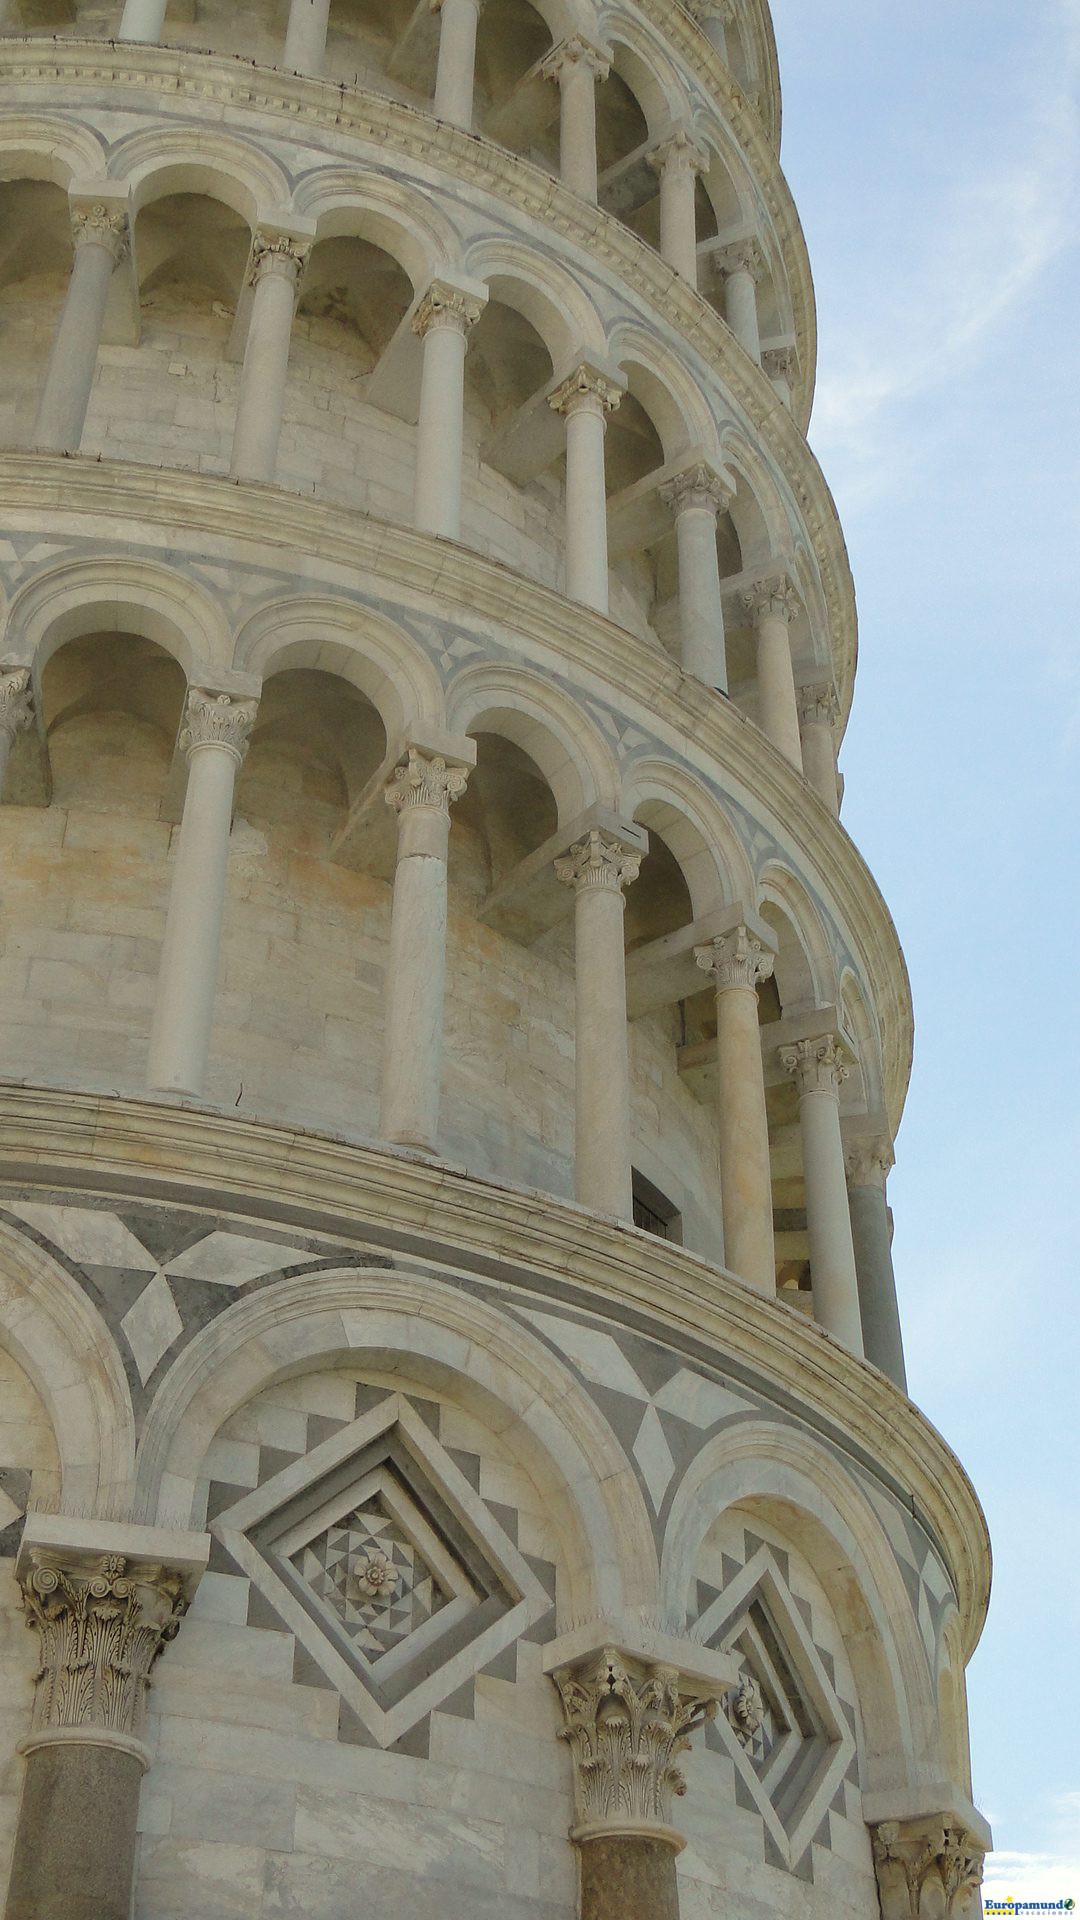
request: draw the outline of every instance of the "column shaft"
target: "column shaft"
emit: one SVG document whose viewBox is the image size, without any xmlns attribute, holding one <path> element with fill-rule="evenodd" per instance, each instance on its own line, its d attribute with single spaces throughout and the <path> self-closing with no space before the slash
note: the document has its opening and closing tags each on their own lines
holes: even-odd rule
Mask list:
<svg viewBox="0 0 1080 1920">
<path fill-rule="evenodd" d="M 801 734 L 802 767 L 807 782 L 834 815 L 839 811 L 836 754 L 832 726 L 838 712 L 838 703 L 831 685 L 821 684 L 802 686 L 797 695 Z"/>
<path fill-rule="evenodd" d="M 41 1746 L 28 1752 L 4 1920 L 129 1920 L 135 1871 L 138 1807 L 144 1763 L 136 1754 L 105 1745 L 76 1743 Z"/>
<path fill-rule="evenodd" d="M 637 877 L 641 857 L 594 830 L 555 863 L 558 878 L 575 889 L 575 1197 L 585 1205 L 623 1219 L 632 1219 L 630 1088 L 626 1008 L 623 886 Z"/>
<path fill-rule="evenodd" d="M 578 57 L 564 56 L 559 73 L 560 99 L 560 173 L 563 185 L 595 204 L 597 197 L 596 104 L 595 94 L 598 71 L 595 61 L 583 54 Z M 605 65 L 599 77 L 608 71 Z"/>
<path fill-rule="evenodd" d="M 662 497 L 674 512 L 677 544 L 681 663 L 685 672 L 726 693 L 728 687 L 723 608 L 716 535 L 718 513 L 725 511 L 732 497 L 717 475 L 702 463 L 661 488 Z"/>
<path fill-rule="evenodd" d="M 316 76 L 322 72 L 325 56 L 330 0 L 291 0 L 282 64 L 286 70 Z"/>
<path fill-rule="evenodd" d="M 420 305 L 413 321 L 413 330 L 423 338 L 423 360 L 418 419 L 414 492 L 414 523 L 419 529 L 456 540 L 460 535 L 461 512 L 465 357 L 468 331 L 480 316 L 481 305 L 456 289 L 436 282 Z"/>
<path fill-rule="evenodd" d="M 748 237 L 723 249 L 717 257 L 716 265 L 724 277 L 725 317 L 732 332 L 753 360 L 760 363 L 761 349 L 756 287 L 765 270 L 765 259 L 756 240 Z"/>
<path fill-rule="evenodd" d="M 166 13 L 167 0 L 126 0 L 117 36 L 120 41 L 130 41 L 156 44 L 160 39 Z"/>
<path fill-rule="evenodd" d="M 439 49 L 433 107 L 435 117 L 466 129 L 472 127 L 475 53 L 480 0 L 442 0 Z"/>
<path fill-rule="evenodd" d="M 303 254 L 290 243 L 277 241 L 261 245 L 257 240 L 252 271 L 254 288 L 242 370 L 230 470 L 233 477 L 256 481 L 273 481 L 283 416 L 292 323 Z"/>
<path fill-rule="evenodd" d="M 550 397 L 549 404 L 566 417 L 565 538 L 565 590 L 568 596 L 605 614 L 608 610 L 608 548 L 604 443 L 607 414 L 618 404 L 619 391 L 609 379 L 583 364 Z"/>
<path fill-rule="evenodd" d="M 692 286 L 697 287 L 696 184 L 698 174 L 708 169 L 708 156 L 685 128 L 680 128 L 649 155 L 649 164 L 660 178 L 660 252 L 665 261 Z"/>
<path fill-rule="evenodd" d="M 38 408 L 34 431 L 34 446 L 46 451 L 78 452 L 93 383 L 112 274 L 124 250 L 125 217 L 102 208 L 75 215 L 75 251 L 72 272 Z"/>
<path fill-rule="evenodd" d="M 906 1393 L 907 1379 L 892 1257 L 890 1227 L 883 1168 L 872 1178 L 865 1154 L 857 1150 L 848 1154 L 848 1198 L 857 1275 L 860 1312 L 866 1357 Z"/>
<path fill-rule="evenodd" d="M 580 1920 L 679 1920 L 679 1901 L 675 1851 L 670 1843 L 641 1834 L 620 1834 L 592 1839 L 580 1844 Z"/>
<path fill-rule="evenodd" d="M 821 1325 L 859 1357 L 863 1350 L 858 1288 L 840 1126 L 838 1088 L 847 1071 L 834 1038 L 826 1037 L 783 1049 L 780 1058 L 797 1081 L 814 1312 Z"/>
<path fill-rule="evenodd" d="M 757 667 L 760 726 L 774 746 L 798 769 L 802 771 L 802 751 L 789 630 L 789 625 L 799 610 L 798 598 L 785 576 L 779 576 L 742 595 L 743 603 L 751 613 L 757 632 Z"/>
<path fill-rule="evenodd" d="M 717 981 L 718 1124 L 726 1267 L 769 1297 L 776 1293 L 771 1164 L 756 985 L 773 972 L 774 954 L 743 924 L 695 951 L 696 963 Z"/>
</svg>

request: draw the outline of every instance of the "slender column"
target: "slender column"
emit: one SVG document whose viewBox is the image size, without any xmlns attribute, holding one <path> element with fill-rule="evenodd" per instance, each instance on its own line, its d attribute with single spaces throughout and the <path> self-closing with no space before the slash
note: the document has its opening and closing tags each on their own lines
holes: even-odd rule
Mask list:
<svg viewBox="0 0 1080 1920">
<path fill-rule="evenodd" d="M 441 13 L 440 37 L 433 107 L 435 117 L 469 130 L 472 126 L 476 35 L 482 0 L 433 0 L 433 10 Z"/>
<path fill-rule="evenodd" d="M 814 1309 L 821 1326 L 860 1357 L 863 1349 L 857 1276 L 847 1195 L 839 1110 L 839 1089 L 849 1072 L 838 1037 L 828 1034 L 780 1049 L 780 1062 L 795 1079 L 798 1093 Z"/>
<path fill-rule="evenodd" d="M 26 1762 L 6 1909 L 6 1920 L 130 1920 L 140 1783 L 151 1757 L 141 1738 L 151 1667 L 179 1628 L 190 1597 L 183 1573 L 164 1565 L 132 1564 L 121 1554 L 39 1549 L 19 1556 L 18 1571 L 26 1622 L 39 1635 L 40 1653 L 31 1733 L 19 1746 Z"/>
<path fill-rule="evenodd" d="M 748 238 L 728 246 L 717 255 L 717 265 L 725 281 L 725 307 L 727 323 L 738 340 L 753 360 L 760 363 L 761 353 L 756 288 L 765 271 L 764 256 L 756 240 Z"/>
<path fill-rule="evenodd" d="M 560 91 L 560 174 L 562 182 L 568 189 L 595 203 L 597 199 L 596 85 L 610 74 L 610 56 L 576 34 L 556 46 L 541 67 L 543 76 L 558 83 Z"/>
<path fill-rule="evenodd" d="M 464 367 L 468 334 L 482 312 L 481 302 L 444 283 L 434 283 L 420 304 L 411 324 L 424 343 L 418 423 L 414 496 L 414 523 L 419 529 L 453 539 L 459 538 L 461 514 L 464 390 Z"/>
<path fill-rule="evenodd" d="M 623 1219 L 632 1219 L 630 1096 L 625 977 L 624 887 L 638 877 L 642 855 L 594 828 L 555 862 L 556 877 L 575 891 L 575 1196 L 583 1204 Z"/>
<path fill-rule="evenodd" d="M 325 56 L 330 0 L 291 0 L 282 63 L 284 70 L 315 76 L 321 74 Z"/>
<path fill-rule="evenodd" d="M 118 40 L 156 44 L 160 39 L 166 13 L 167 0 L 126 0 L 117 35 Z"/>
<path fill-rule="evenodd" d="M 268 482 L 273 480 L 283 415 L 292 323 L 302 271 L 311 247 L 285 235 L 271 237 L 256 234 L 249 280 L 254 289 L 241 377 L 230 470 L 235 478 Z"/>
<path fill-rule="evenodd" d="M 802 771 L 802 753 L 789 632 L 789 627 L 800 611 L 799 597 L 785 574 L 765 580 L 741 596 L 744 606 L 751 615 L 757 635 L 757 670 L 760 722 L 762 729 L 775 747 L 798 769 Z"/>
<path fill-rule="evenodd" d="M 149 1049 L 148 1082 L 150 1088 L 199 1095 L 204 1082 L 214 1010 L 235 782 L 255 718 L 256 704 L 192 688 L 178 744 L 188 761 L 188 782 L 177 848 L 158 978 Z"/>
<path fill-rule="evenodd" d="M 793 404 L 793 388 L 798 372 L 798 361 L 794 347 L 764 349 L 761 355 L 761 367 L 772 383 L 783 405 L 791 412 Z"/>
<path fill-rule="evenodd" d="M 893 1264 L 886 1181 L 894 1160 L 891 1146 L 885 1135 L 849 1143 L 846 1155 L 849 1207 L 858 1283 L 860 1311 L 866 1357 L 906 1392 L 907 1381 Z"/>
<path fill-rule="evenodd" d="M 735 17 L 734 0 L 689 0 L 688 10 L 725 64 L 728 60 L 727 27 L 733 24 Z"/>
<path fill-rule="evenodd" d="M 34 430 L 34 445 L 41 450 L 76 453 L 80 444 L 95 372 L 111 278 L 128 245 L 127 212 L 97 204 L 75 209 L 72 214 L 74 253 L 72 272 L 38 408 Z"/>
<path fill-rule="evenodd" d="M 985 1850 L 977 1838 L 945 1814 L 881 1823 L 871 1828 L 874 1859 L 882 1920 L 950 1920 L 982 1909 L 977 1897 L 983 1876 Z"/>
<path fill-rule="evenodd" d="M 708 169 L 709 155 L 685 128 L 680 128 L 648 155 L 648 164 L 660 177 L 660 252 L 666 262 L 693 286 L 697 287 L 697 239 L 695 198 L 697 176 Z"/>
<path fill-rule="evenodd" d="M 619 404 L 620 392 L 613 380 L 584 363 L 549 396 L 549 404 L 566 418 L 566 476 L 565 589 L 568 596 L 605 614 L 608 610 L 608 555 L 604 441 L 607 415 Z"/>
<path fill-rule="evenodd" d="M 17 733 L 29 729 L 33 722 L 33 700 L 28 669 L 21 667 L 0 668 L 0 799 L 2 799 L 9 758 Z"/>
<path fill-rule="evenodd" d="M 578 1666 L 554 1674 L 566 1721 L 559 1734 L 569 1747 L 573 1766 L 575 1821 L 570 1836 L 580 1850 L 580 1920 L 678 1920 L 679 1906 L 675 1861 L 686 1840 L 672 1824 L 672 1799 L 687 1790 L 677 1757 L 689 1748 L 692 1734 L 717 1715 L 717 1699 L 683 1691 L 677 1668 L 631 1659 L 612 1647 Z"/>
<path fill-rule="evenodd" d="M 838 813 L 838 793 L 836 759 L 833 728 L 839 716 L 839 704 L 835 689 L 829 680 L 803 685 L 797 691 L 797 704 L 800 726 L 803 771 L 808 783 L 834 815 Z"/>
<path fill-rule="evenodd" d="M 770 1150 L 758 1012 L 757 985 L 773 973 L 775 955 L 744 923 L 694 951 L 698 966 L 715 978 L 716 988 L 719 1091 L 718 1121 L 726 1267 L 770 1298 L 775 1294 L 776 1282 Z"/>
<path fill-rule="evenodd" d="M 451 802 L 461 797 L 467 785 L 468 769 L 410 747 L 406 763 L 396 769 L 384 796 L 398 816 L 398 841 L 386 975 L 380 1130 L 385 1139 L 432 1152 L 437 1151 L 446 959 L 447 897 L 447 860 Z"/>
<path fill-rule="evenodd" d="M 728 688 L 723 611 L 716 540 L 717 516 L 727 511 L 734 493 L 709 466 L 701 462 L 661 488 L 661 497 L 674 515 L 678 553 L 678 578 L 682 665 L 685 672 L 726 693 Z"/>
</svg>

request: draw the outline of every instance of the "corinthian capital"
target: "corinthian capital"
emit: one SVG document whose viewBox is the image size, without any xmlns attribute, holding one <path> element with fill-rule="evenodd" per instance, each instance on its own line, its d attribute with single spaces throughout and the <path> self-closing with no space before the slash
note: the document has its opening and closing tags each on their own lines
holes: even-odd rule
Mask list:
<svg viewBox="0 0 1080 1920">
<path fill-rule="evenodd" d="M 836 1093 L 849 1076 L 848 1052 L 836 1034 L 826 1034 L 816 1038 L 800 1040 L 779 1050 L 780 1063 L 794 1077 L 800 1097 L 811 1092 Z"/>
<path fill-rule="evenodd" d="M 549 396 L 549 404 L 555 411 L 565 414 L 584 408 L 606 414 L 618 407 L 621 396 L 621 389 L 610 377 L 586 363 L 581 363 Z"/>
<path fill-rule="evenodd" d="M 697 508 L 710 511 L 716 516 L 726 512 L 734 496 L 734 490 L 707 462 L 702 461 L 691 466 L 660 487 L 661 500 L 671 509 L 676 520 L 684 509 Z"/>
<path fill-rule="evenodd" d="M 725 28 L 734 24 L 736 16 L 735 0 L 687 0 L 687 10 L 695 20 L 700 24 L 709 19 L 718 19 Z"/>
<path fill-rule="evenodd" d="M 543 78 L 560 82 L 572 71 L 579 67 L 588 68 L 596 81 L 606 80 L 611 70 L 611 54 L 588 41 L 580 35 L 573 35 L 555 46 L 544 60 L 540 70 Z"/>
<path fill-rule="evenodd" d="M 873 1852 L 883 1920 L 949 1920 L 970 1911 L 982 1881 L 985 1851 L 973 1835 L 943 1816 L 882 1823 L 872 1829 Z"/>
<path fill-rule="evenodd" d="M 73 240 L 76 251 L 86 245 L 101 246 L 110 252 L 115 263 L 119 263 L 126 253 L 129 243 L 127 214 L 125 209 L 111 207 L 101 202 L 73 207 L 71 216 Z"/>
<path fill-rule="evenodd" d="M 0 669 L 0 729 L 13 740 L 17 732 L 28 729 L 33 721 L 33 704 L 29 669 L 19 667 Z"/>
<path fill-rule="evenodd" d="M 449 817 L 450 803 L 460 798 L 466 789 L 469 774 L 466 767 L 449 763 L 439 755 L 426 755 L 415 748 L 409 748 L 406 761 L 395 769 L 384 795 L 387 804 L 400 815 L 406 809 L 424 807 L 434 809 Z"/>
<path fill-rule="evenodd" d="M 432 328 L 438 326 L 445 327 L 466 335 L 479 319 L 484 306 L 480 299 L 471 296 L 461 289 L 440 281 L 433 281 L 412 318 L 412 330 L 422 338 Z"/>
<path fill-rule="evenodd" d="M 791 346 L 765 349 L 762 353 L 761 360 L 762 369 L 771 380 L 784 382 L 791 386 L 798 377 L 798 360 L 795 348 Z"/>
<path fill-rule="evenodd" d="M 894 1164 L 894 1154 L 891 1142 L 885 1134 L 847 1141 L 845 1148 L 845 1164 L 849 1185 L 856 1187 L 877 1187 L 884 1190 L 888 1175 Z"/>
<path fill-rule="evenodd" d="M 824 680 L 802 685 L 797 690 L 797 703 L 800 720 L 805 724 L 817 724 L 832 728 L 839 718 L 839 701 L 833 682 Z"/>
<path fill-rule="evenodd" d="M 565 854 L 554 861 L 557 879 L 577 892 L 592 888 L 619 891 L 638 877 L 642 855 L 594 827 Z"/>
<path fill-rule="evenodd" d="M 311 251 L 311 243 L 287 234 L 268 234 L 261 231 L 255 232 L 248 278 L 252 286 L 265 275 L 272 274 L 288 279 L 297 290 Z"/>
<path fill-rule="evenodd" d="M 757 240 L 750 236 L 732 243 L 718 251 L 715 257 L 716 268 L 724 275 L 739 273 L 747 274 L 756 284 L 764 277 L 767 265 L 764 254 Z"/>
<path fill-rule="evenodd" d="M 231 752 L 239 764 L 243 760 L 258 707 L 254 701 L 234 700 L 231 695 L 190 688 L 184 718 L 179 738 L 180 750 L 186 755 L 204 747 L 221 747 Z"/>
<path fill-rule="evenodd" d="M 20 1572 L 25 1618 L 40 1638 L 40 1657 L 33 1711 L 33 1735 L 72 1730 L 102 1730 L 136 1740 L 141 1730 L 151 1667 L 166 1643 L 176 1635 L 188 1604 L 183 1575 L 164 1566 L 141 1564 L 134 1567 L 120 1554 L 64 1556 L 50 1549 L 36 1549 Z"/>
<path fill-rule="evenodd" d="M 683 1693 L 677 1668 L 629 1660 L 610 1646 L 581 1666 L 554 1674 L 566 1719 L 559 1736 L 567 1742 L 573 1762 L 576 1824 L 572 1837 L 582 1839 L 599 1832 L 628 1832 L 650 1834 L 680 1844 L 671 1827 L 672 1799 L 687 1790 L 677 1756 L 689 1748 L 691 1734 L 717 1713 L 717 1699 Z"/>
<path fill-rule="evenodd" d="M 686 127 L 678 127 L 646 155 L 649 167 L 655 172 L 703 173 L 707 171 L 710 163 L 710 157 L 707 150 Z"/>
<path fill-rule="evenodd" d="M 800 597 L 786 573 L 780 573 L 763 580 L 739 594 L 742 604 L 757 626 L 766 617 L 780 618 L 790 625 L 798 616 L 801 609 Z"/>
<path fill-rule="evenodd" d="M 755 991 L 759 983 L 769 978 L 774 970 L 775 954 L 743 924 L 708 943 L 694 948 L 695 961 L 700 968 L 714 977 L 718 991 L 739 988 Z"/>
</svg>

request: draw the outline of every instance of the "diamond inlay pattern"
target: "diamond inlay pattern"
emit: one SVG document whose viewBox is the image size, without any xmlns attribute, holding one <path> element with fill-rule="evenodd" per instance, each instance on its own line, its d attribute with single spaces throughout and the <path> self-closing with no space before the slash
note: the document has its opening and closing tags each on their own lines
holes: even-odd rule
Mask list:
<svg viewBox="0 0 1080 1920">
<path fill-rule="evenodd" d="M 349 1636 L 372 1662 L 399 1644 L 445 1605 L 450 1598 L 426 1561 L 375 1495 L 292 1556 L 293 1565 L 315 1594 L 335 1612 Z"/>
</svg>

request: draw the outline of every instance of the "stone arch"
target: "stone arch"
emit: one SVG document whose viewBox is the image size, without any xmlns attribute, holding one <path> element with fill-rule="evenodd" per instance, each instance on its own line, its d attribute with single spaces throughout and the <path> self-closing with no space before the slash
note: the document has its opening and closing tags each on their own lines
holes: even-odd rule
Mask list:
<svg viewBox="0 0 1080 1920">
<path fill-rule="evenodd" d="M 757 897 L 751 865 L 732 822 L 722 808 L 687 772 L 662 761 L 643 760 L 633 763 L 624 776 L 624 811 L 663 839 L 684 874 L 696 918 L 717 907 L 738 902 L 749 904 Z"/>
<path fill-rule="evenodd" d="M 544 343 L 557 370 L 569 369 L 571 361 L 583 351 L 603 357 L 606 351 L 604 328 L 593 302 L 574 276 L 561 265 L 518 241 L 498 235 L 486 235 L 470 244 L 465 257 L 465 269 L 470 277 L 487 284 L 491 298 L 511 307 L 530 322 Z"/>
<path fill-rule="evenodd" d="M 771 561 L 789 555 L 791 547 L 790 523 L 777 484 L 766 462 L 740 431 L 728 425 L 721 433 L 722 462 L 733 471 L 738 483 L 729 511 L 738 536 L 745 568 L 764 567 Z"/>
<path fill-rule="evenodd" d="M 758 883 L 761 910 L 766 920 L 780 920 L 781 949 L 776 963 L 776 979 L 785 1013 L 810 1007 L 838 1005 L 838 984 L 836 966 L 824 923 L 802 884 L 789 869 L 774 861 L 761 872 Z M 790 931 L 791 941 L 783 940 L 785 926 Z"/>
<path fill-rule="evenodd" d="M 17 180 L 21 178 L 45 180 L 66 188 L 73 179 L 92 179 L 106 172 L 106 144 L 95 131 L 65 117 L 26 114 L 5 117 L 0 135 L 0 179 Z"/>
<path fill-rule="evenodd" d="M 650 138 L 658 137 L 674 122 L 689 121 L 690 105 L 685 84 L 659 36 L 654 34 L 636 17 L 620 9 L 604 13 L 603 37 L 613 54 L 613 68 L 635 97 L 648 124 Z"/>
<path fill-rule="evenodd" d="M 628 374 L 630 388 L 651 419 L 662 444 L 665 460 L 673 460 L 691 447 L 702 447 L 713 457 L 719 456 L 719 442 L 714 416 L 705 395 L 674 354 L 637 324 L 620 323 L 612 331 L 609 346 L 610 357 Z"/>
<path fill-rule="evenodd" d="M 293 198 L 295 211 L 316 222 L 316 240 L 353 237 L 371 242 L 397 261 L 411 281 L 414 291 L 421 290 L 440 268 L 445 269 L 460 254 L 460 238 L 452 224 L 429 199 L 389 176 L 347 167 L 321 168 L 303 175 L 297 183 Z"/>
<path fill-rule="evenodd" d="M 109 155 L 108 170 L 111 177 L 127 181 L 131 187 L 133 215 L 156 200 L 178 193 L 198 194 L 224 203 L 252 228 L 272 211 L 279 211 L 289 199 L 289 181 L 286 172 L 272 157 L 244 139 L 209 128 L 155 128 L 139 130 L 119 141 Z"/>
<path fill-rule="evenodd" d="M 445 1387 L 483 1412 L 549 1495 L 551 1516 L 563 1540 L 568 1581 L 563 1622 L 602 1615 L 615 1618 L 628 1607 L 655 1607 L 657 1594 L 656 1552 L 643 1498 L 634 1473 L 607 1423 L 562 1363 L 530 1333 L 487 1304 L 426 1274 L 350 1270 L 282 1281 L 239 1302 L 193 1339 L 170 1369 L 148 1415 L 139 1461 L 138 1511 L 145 1519 L 177 1522 L 190 1512 L 200 1465 L 215 1431 L 242 1404 L 282 1375 L 367 1358 L 375 1371 L 410 1370 Z"/>
<path fill-rule="evenodd" d="M 227 666 L 229 651 L 226 623 L 215 603 L 192 580 L 158 564 L 117 555 L 61 562 L 35 577 L 15 596 L 8 616 L 4 651 L 13 662 L 30 665 L 38 676 L 53 653 L 68 641 L 107 628 L 149 639 L 177 660 L 191 682 Z"/>
<path fill-rule="evenodd" d="M 804 1429 L 782 1428 L 766 1420 L 749 1419 L 733 1424 L 702 1447 L 681 1483 L 671 1509 L 663 1551 L 661 1580 L 664 1605 L 674 1620 L 683 1620 L 698 1557 L 712 1523 L 731 1506 L 763 1515 L 804 1554 L 825 1591 L 841 1629 L 857 1686 L 865 1736 L 866 1791 L 897 1789 L 897 1762 L 910 1769 L 933 1727 L 935 1710 L 926 1654 L 904 1582 L 884 1530 L 871 1505 L 837 1458 Z"/>
<path fill-rule="evenodd" d="M 585 718 L 577 702 L 542 677 L 526 669 L 509 666 L 484 665 L 465 669 L 452 683 L 447 694 L 447 723 L 454 732 L 489 731 L 503 735 L 530 756 L 547 780 L 556 803 L 560 825 L 570 823 L 594 803 L 617 808 L 620 784 L 615 758 L 595 726 Z"/>
<path fill-rule="evenodd" d="M 73 1278 L 32 1237 L 0 1217 L 0 1342 L 27 1374 L 41 1398 L 52 1424 L 60 1462 L 60 1505 L 69 1513 L 119 1518 L 126 1513 L 133 1482 L 135 1439 L 133 1413 L 123 1366 L 109 1328 Z"/>
<path fill-rule="evenodd" d="M 437 671 L 416 640 L 397 624 L 356 604 L 327 597 L 299 597 L 269 602 L 251 616 L 237 635 L 233 659 L 236 669 L 266 679 L 287 669 L 310 668 L 337 675 L 357 687 L 378 711 L 391 746 L 396 747 L 413 722 L 442 720 L 443 692 Z"/>
<path fill-rule="evenodd" d="M 846 1030 L 854 1042 L 858 1060 L 861 1086 L 854 1091 L 861 1094 L 868 1112 L 876 1115 L 885 1111 L 884 1091 L 881 1067 L 881 1048 L 880 1031 L 875 1013 L 858 977 L 849 966 L 841 974 L 839 1006 Z"/>
</svg>

